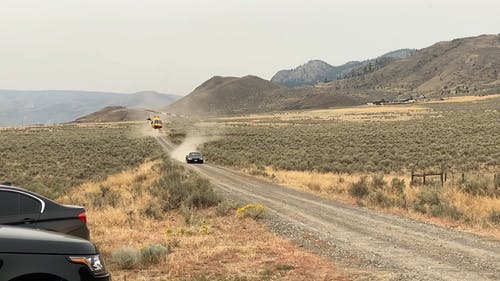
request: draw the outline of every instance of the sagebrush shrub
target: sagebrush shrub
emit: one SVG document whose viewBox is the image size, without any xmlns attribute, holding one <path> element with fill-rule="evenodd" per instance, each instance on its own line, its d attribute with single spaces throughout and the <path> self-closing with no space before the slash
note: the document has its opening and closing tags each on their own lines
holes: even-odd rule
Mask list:
<svg viewBox="0 0 500 281">
<path fill-rule="evenodd" d="M 438 217 L 449 217 L 456 220 L 460 219 L 464 215 L 458 210 L 459 209 L 446 199 L 444 197 L 441 191 L 438 188 L 428 187 L 421 190 L 417 197 L 413 205 L 414 210 L 427 214 Z"/>
<path fill-rule="evenodd" d="M 137 266 L 140 262 L 140 252 L 136 249 L 132 247 L 126 246 L 121 248 L 120 248 L 112 253 L 112 260 L 116 263 L 117 263 L 120 269 L 131 269 Z"/>
<path fill-rule="evenodd" d="M 161 177 L 151 188 L 151 192 L 154 197 L 161 201 L 164 210 L 166 211 L 180 208 L 182 204 L 190 208 L 201 208 L 213 206 L 219 203 L 221 199 L 215 192 L 209 181 L 192 172 L 183 171 L 180 167 L 173 164 L 167 158 L 161 166 Z"/>
<path fill-rule="evenodd" d="M 371 185 L 373 189 L 381 189 L 386 185 L 386 181 L 384 180 L 384 176 L 381 174 L 375 174 L 377 175 L 372 175 L 371 180 Z"/>
<path fill-rule="evenodd" d="M 369 189 L 366 177 L 364 176 L 363 176 L 356 182 L 350 184 L 349 193 L 352 196 L 356 198 L 362 198 L 368 195 L 369 193 Z"/>
<path fill-rule="evenodd" d="M 238 203 L 228 200 L 223 200 L 217 204 L 215 211 L 217 216 L 224 216 L 228 215 L 230 211 L 235 210 L 239 208 Z"/>
<path fill-rule="evenodd" d="M 392 179 L 391 184 L 391 189 L 392 189 L 394 193 L 398 194 L 402 194 L 404 192 L 405 184 L 404 179 L 400 179 L 396 177 Z"/>
<path fill-rule="evenodd" d="M 387 208 L 390 207 L 395 206 L 397 202 L 393 199 L 387 196 L 382 190 L 378 189 L 369 193 L 368 198 L 368 202 L 369 200 L 372 204 Z"/>
<path fill-rule="evenodd" d="M 481 177 L 479 178 L 466 178 L 465 180 L 461 180 L 460 182 L 460 186 L 464 192 L 468 193 L 472 195 L 481 196 L 494 196 L 496 195 L 496 191 L 493 185 L 487 177 Z"/>
<path fill-rule="evenodd" d="M 152 244 L 148 246 L 141 249 L 141 260 L 142 264 L 155 264 L 161 261 L 170 253 L 170 249 L 167 247 L 160 244 Z"/>
</svg>

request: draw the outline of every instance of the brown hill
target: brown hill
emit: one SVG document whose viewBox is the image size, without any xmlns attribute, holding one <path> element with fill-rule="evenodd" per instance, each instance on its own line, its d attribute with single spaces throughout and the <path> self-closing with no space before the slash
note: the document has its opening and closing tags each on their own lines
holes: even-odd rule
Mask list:
<svg viewBox="0 0 500 281">
<path fill-rule="evenodd" d="M 137 109 L 129 108 L 121 106 L 108 106 L 96 112 L 86 115 L 75 120 L 75 122 L 80 123 L 88 123 L 111 122 L 134 121 L 139 121 L 146 120 L 152 113 L 144 109 Z"/>
<path fill-rule="evenodd" d="M 482 35 L 482 36 L 458 39 L 446 42 L 441 42 L 420 50 L 410 57 L 385 60 L 375 65 L 358 70 L 352 77 L 327 83 L 319 83 L 312 87 L 291 89 L 254 76 L 238 77 L 214 77 L 201 85 L 187 96 L 167 107 L 167 110 L 183 114 L 213 115 L 236 114 L 292 109 L 321 108 L 336 106 L 355 105 L 380 99 L 393 100 L 403 98 L 425 96 L 443 96 L 471 94 L 484 94 L 500 91 L 500 35 Z"/>
<path fill-rule="evenodd" d="M 429 47 L 418 51 L 415 55 L 407 58 L 392 61 L 383 67 L 363 76 L 350 79 L 346 79 L 329 83 L 328 87 L 332 87 L 338 90 L 344 90 L 361 89 L 371 91 L 382 91 L 397 94 L 434 95 L 445 95 L 469 93 L 478 93 L 490 91 L 498 91 L 500 86 L 500 35 L 483 35 L 482 36 L 458 39 L 446 42 L 440 42 Z"/>
<path fill-rule="evenodd" d="M 278 92 L 285 92 L 287 88 L 260 78 L 255 76 L 246 76 L 241 78 L 233 77 L 225 77 L 215 76 L 197 87 L 193 92 L 171 105 L 167 106 L 167 110 L 173 112 L 183 114 L 210 115 L 233 114 L 262 111 L 270 108 L 265 102 L 268 101 L 274 104 L 276 101 L 275 97 Z"/>
</svg>

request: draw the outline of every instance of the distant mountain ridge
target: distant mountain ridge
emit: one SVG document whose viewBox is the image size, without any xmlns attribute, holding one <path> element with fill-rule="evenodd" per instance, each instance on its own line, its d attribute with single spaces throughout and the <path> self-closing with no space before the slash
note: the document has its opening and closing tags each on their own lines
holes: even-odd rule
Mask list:
<svg viewBox="0 0 500 281">
<path fill-rule="evenodd" d="M 144 109 L 134 108 L 130 108 L 122 106 L 108 106 L 98 111 L 92 113 L 81 117 L 75 120 L 74 122 L 79 123 L 88 123 L 111 122 L 115 122 L 138 121 L 144 121 L 153 114 L 152 112 Z"/>
<path fill-rule="evenodd" d="M 480 36 L 456 39 L 449 41 L 439 42 L 429 47 L 419 50 L 412 56 L 402 59 L 395 60 L 376 70 L 357 77 L 330 82 L 325 87 L 334 89 L 338 92 L 349 92 L 361 89 L 368 93 L 382 92 L 395 95 L 440 95 L 481 94 L 500 91 L 500 35 L 482 35 Z"/>
<path fill-rule="evenodd" d="M 58 90 L 46 91 L 0 90 L 0 126 L 8 126 L 32 124 L 44 124 L 70 122 L 84 115 L 94 112 L 107 106 L 119 106 L 152 108 L 171 103 L 180 98 L 180 96 L 163 94 L 152 91 L 146 91 L 133 94 L 126 94 L 103 92 L 79 91 L 62 91 Z"/>
<path fill-rule="evenodd" d="M 321 60 L 312 60 L 294 69 L 286 70 L 280 70 L 271 78 L 271 82 L 277 83 L 289 87 L 296 87 L 311 86 L 321 82 L 328 82 L 344 78 L 351 72 L 357 69 L 362 68 L 370 64 L 375 64 L 379 59 L 383 59 L 387 60 L 387 58 L 396 59 L 405 58 L 412 55 L 417 51 L 414 49 L 400 49 L 385 54 L 377 58 L 363 61 L 351 61 L 339 66 L 333 66 Z"/>
<path fill-rule="evenodd" d="M 193 92 L 165 108 L 168 111 L 177 113 L 214 116 L 315 108 L 326 108 L 336 106 L 358 105 L 381 99 L 390 100 L 405 99 L 411 97 L 433 96 L 438 97 L 445 96 L 496 93 L 500 92 L 500 35 L 484 35 L 480 36 L 457 39 L 450 41 L 440 42 L 426 48 L 413 52 L 411 56 L 397 52 L 368 61 L 348 71 L 342 79 L 324 83 L 316 83 L 315 86 L 291 88 L 253 76 L 238 77 L 213 77 L 196 88 Z M 328 66 L 320 62 L 312 62 L 320 68 L 328 69 Z"/>
</svg>

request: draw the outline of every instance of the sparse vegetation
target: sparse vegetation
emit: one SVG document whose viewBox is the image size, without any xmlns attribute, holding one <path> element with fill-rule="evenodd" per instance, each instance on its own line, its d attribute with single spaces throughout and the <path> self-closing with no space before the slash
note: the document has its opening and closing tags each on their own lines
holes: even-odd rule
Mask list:
<svg viewBox="0 0 500 281">
<path fill-rule="evenodd" d="M 158 199 L 164 211 L 172 210 L 184 206 L 187 208 L 204 208 L 217 205 L 221 199 L 214 191 L 209 181 L 192 172 L 185 171 L 181 168 L 166 158 L 162 163 L 159 168 L 161 176 L 159 180 L 151 187 L 151 191 L 154 197 Z"/>
<path fill-rule="evenodd" d="M 362 198 L 368 195 L 369 191 L 369 187 L 368 186 L 366 177 L 361 177 L 359 180 L 359 181 L 352 183 L 349 189 L 349 194 L 354 197 L 358 198 Z"/>
<path fill-rule="evenodd" d="M 203 150 L 207 158 L 216 163 L 231 166 L 245 167 L 249 165 L 262 166 L 270 166 L 279 170 L 315 171 L 322 172 L 349 173 L 357 172 L 372 173 L 407 172 L 413 170 L 441 170 L 465 172 L 470 171 L 496 171 L 500 165 L 500 138 L 499 119 L 500 97 L 471 103 L 442 103 L 426 104 L 428 111 L 398 111 L 394 119 L 383 119 L 383 112 L 378 112 L 373 118 L 368 111 L 350 114 L 343 111 L 343 117 L 321 118 L 316 119 L 308 117 L 306 113 L 260 116 L 253 116 L 229 119 L 219 119 L 221 123 L 230 121 L 231 128 L 227 130 L 227 137 L 205 144 Z M 353 116 L 354 121 L 342 121 L 345 116 Z M 387 112 L 387 116 L 392 116 L 395 112 Z M 256 169 L 254 173 L 262 173 L 262 170 Z M 420 105 L 408 108 L 418 109 Z"/>
<path fill-rule="evenodd" d="M 170 249 L 160 244 L 151 244 L 141 249 L 141 262 L 148 265 L 155 264 L 160 262 L 165 259 L 168 254 L 170 253 Z"/>
<path fill-rule="evenodd" d="M 120 269 L 131 269 L 138 265 L 140 262 L 140 251 L 132 247 L 130 247 L 126 246 L 126 247 L 119 248 L 119 249 L 112 253 L 112 261 L 118 265 Z"/>
<path fill-rule="evenodd" d="M 203 152 L 214 162 L 224 165 L 235 166 L 253 175 L 273 181 L 297 186 L 307 191 L 375 208 L 399 209 L 405 212 L 423 214 L 429 217 L 437 217 L 483 227 L 497 227 L 498 215 L 494 206 L 500 204 L 500 148 L 500 136 L 499 117 L 500 100 L 499 96 L 488 99 L 469 97 L 448 101 L 397 107 L 377 107 L 372 114 L 365 108 L 341 109 L 269 114 L 216 119 L 216 121 L 231 126 L 226 137 L 204 145 Z M 425 186 L 418 177 L 411 188 L 409 174 L 413 171 L 446 171 L 448 178 L 444 186 L 434 178 L 428 178 Z"/>
<path fill-rule="evenodd" d="M 139 166 L 146 159 L 154 159 L 160 156 L 161 150 L 154 139 L 150 137 L 142 137 L 132 133 L 138 125 L 130 124 L 100 124 L 98 125 L 65 125 L 19 128 L 1 128 L 0 135 L 0 181 L 9 181 L 16 185 L 24 187 L 52 198 L 56 198 L 71 190 L 71 188 L 90 180 L 99 180 L 112 173 Z"/>
</svg>

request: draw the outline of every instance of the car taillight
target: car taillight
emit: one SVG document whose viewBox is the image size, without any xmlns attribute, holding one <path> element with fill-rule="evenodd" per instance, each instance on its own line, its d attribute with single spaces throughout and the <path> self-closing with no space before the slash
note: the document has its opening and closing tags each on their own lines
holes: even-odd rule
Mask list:
<svg viewBox="0 0 500 281">
<path fill-rule="evenodd" d="M 82 221 L 83 223 L 87 223 L 87 219 L 86 214 L 87 213 L 83 212 L 78 215 L 78 219 Z"/>
</svg>

